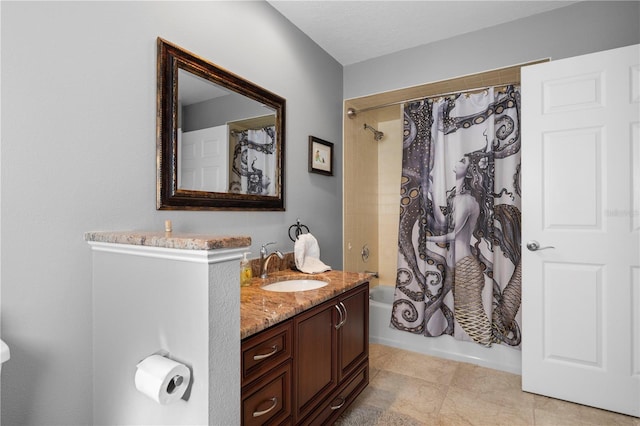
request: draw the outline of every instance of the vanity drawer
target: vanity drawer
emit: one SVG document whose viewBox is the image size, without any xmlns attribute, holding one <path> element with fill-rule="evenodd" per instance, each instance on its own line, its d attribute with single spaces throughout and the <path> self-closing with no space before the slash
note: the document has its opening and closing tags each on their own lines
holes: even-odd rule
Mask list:
<svg viewBox="0 0 640 426">
<path fill-rule="evenodd" d="M 310 425 L 325 425 L 329 423 L 333 423 L 341 413 L 345 411 L 347 408 L 367 385 L 369 381 L 369 377 L 368 360 L 353 373 L 351 377 L 318 408 L 316 412 L 316 417 L 311 420 Z"/>
<path fill-rule="evenodd" d="M 290 361 L 280 366 L 271 373 L 259 379 L 242 392 L 242 425 L 246 426 L 263 425 L 275 425 L 286 424 L 290 422 L 291 408 L 291 363 Z"/>
<path fill-rule="evenodd" d="M 242 342 L 241 350 L 242 362 L 242 387 L 264 374 L 268 372 L 281 363 L 291 358 L 292 354 L 292 321 L 288 320 L 249 338 Z"/>
</svg>

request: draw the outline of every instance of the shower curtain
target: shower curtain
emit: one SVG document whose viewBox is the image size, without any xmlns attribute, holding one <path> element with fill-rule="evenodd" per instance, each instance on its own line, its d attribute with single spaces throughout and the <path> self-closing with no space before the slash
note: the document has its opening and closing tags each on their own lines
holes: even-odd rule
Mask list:
<svg viewBox="0 0 640 426">
<path fill-rule="evenodd" d="M 230 192 L 237 193 L 259 195 L 275 195 L 275 178 L 276 174 L 275 137 L 275 126 L 267 126 L 267 127 L 236 132 L 230 181 Z"/>
<path fill-rule="evenodd" d="M 519 348 L 521 343 L 520 322 L 521 270 L 520 259 L 520 93 L 518 86 L 508 86 L 501 91 L 490 88 L 481 93 L 463 94 L 435 100 L 429 99 L 406 104 L 404 114 L 403 157 L 400 212 L 398 265 L 391 326 L 398 329 L 433 337 L 445 334 L 487 346 L 497 342 Z"/>
</svg>

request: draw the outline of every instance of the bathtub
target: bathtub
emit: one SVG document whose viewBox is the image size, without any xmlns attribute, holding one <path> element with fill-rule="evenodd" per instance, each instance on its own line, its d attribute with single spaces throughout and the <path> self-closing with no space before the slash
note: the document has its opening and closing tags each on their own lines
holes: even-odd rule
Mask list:
<svg viewBox="0 0 640 426">
<path fill-rule="evenodd" d="M 425 354 L 458 361 L 471 363 L 481 366 L 516 374 L 521 374 L 521 351 L 504 345 L 494 344 L 491 348 L 487 348 L 473 342 L 459 341 L 448 335 L 433 338 L 398 330 L 390 327 L 390 320 L 395 288 L 391 286 L 380 285 L 370 290 L 370 303 L 369 337 L 370 343 L 376 343 Z"/>
</svg>

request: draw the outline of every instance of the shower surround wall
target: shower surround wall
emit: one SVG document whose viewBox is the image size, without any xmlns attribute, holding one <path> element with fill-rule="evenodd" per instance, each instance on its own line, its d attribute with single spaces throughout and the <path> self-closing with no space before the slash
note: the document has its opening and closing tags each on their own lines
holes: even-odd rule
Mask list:
<svg viewBox="0 0 640 426">
<path fill-rule="evenodd" d="M 378 177 L 377 172 L 378 162 L 377 145 L 370 132 L 364 130 L 364 124 L 363 117 L 356 116 L 348 127 L 345 122 L 344 149 L 343 192 L 344 196 L 343 203 L 343 244 L 343 264 L 345 270 L 357 272 L 376 268 L 378 263 L 377 236 L 378 211 L 377 188 Z M 362 259 L 361 252 L 365 244 L 369 249 L 370 256 L 366 262 Z M 378 284 L 373 279 L 371 285 Z"/>
<path fill-rule="evenodd" d="M 344 216 L 344 260 L 345 270 L 362 272 L 366 270 L 380 272 L 379 284 L 394 285 L 396 273 L 399 198 L 402 152 L 400 148 L 402 143 L 401 110 L 399 105 L 366 113 L 349 120 L 345 125 Z M 373 133 L 363 128 L 365 123 L 385 133 L 381 141 L 375 141 Z M 368 260 L 363 260 L 361 253 L 365 244 L 369 252 Z M 378 280 L 371 279 L 372 286 L 378 285 Z"/>
</svg>

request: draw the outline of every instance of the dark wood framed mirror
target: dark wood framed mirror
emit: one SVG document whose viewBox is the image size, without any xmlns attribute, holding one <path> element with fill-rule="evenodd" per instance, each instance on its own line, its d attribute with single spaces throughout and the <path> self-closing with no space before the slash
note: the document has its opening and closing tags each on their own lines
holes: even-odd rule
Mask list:
<svg viewBox="0 0 640 426">
<path fill-rule="evenodd" d="M 285 99 L 166 40 L 157 38 L 157 133 L 156 137 L 157 167 L 157 210 L 284 210 L 284 176 L 286 103 Z"/>
</svg>

